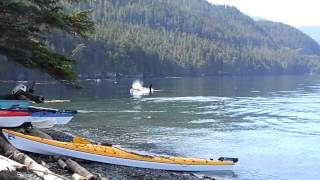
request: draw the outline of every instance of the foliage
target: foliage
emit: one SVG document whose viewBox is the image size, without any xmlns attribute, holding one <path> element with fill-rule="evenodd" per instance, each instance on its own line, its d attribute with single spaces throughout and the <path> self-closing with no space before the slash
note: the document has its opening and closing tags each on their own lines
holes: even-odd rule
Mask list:
<svg viewBox="0 0 320 180">
<path fill-rule="evenodd" d="M 98 25 L 92 41 L 88 41 L 86 46 L 78 57 L 80 61 L 77 67 L 81 74 L 87 76 L 107 76 L 107 72 L 148 76 L 172 76 L 195 75 L 231 75 L 301 73 L 310 72 L 310 67 L 305 60 L 314 55 L 318 55 L 320 51 L 318 46 L 311 39 L 292 27 L 282 24 L 268 22 L 269 27 L 260 22 L 256 22 L 233 7 L 212 5 L 203 0 L 122 0 L 98 0 L 74 8 L 91 8 L 95 9 L 93 16 Z M 298 48 L 303 48 L 303 51 L 296 52 Z M 53 38 L 54 45 L 57 39 Z M 273 33 L 279 31 L 284 33 Z M 59 48 L 63 44 L 59 43 Z"/>
<path fill-rule="evenodd" d="M 284 24 L 269 22 L 257 22 L 242 13 L 234 7 L 213 5 L 204 0 L 97 0 L 73 5 L 71 9 L 78 11 L 86 9 L 94 9 L 92 16 L 97 25 L 95 32 L 88 40 L 75 39 L 63 33 L 54 33 L 49 36 L 50 48 L 55 52 L 74 57 L 79 60 L 75 66 L 81 78 L 120 76 L 143 76 L 141 77 L 224 75 L 239 75 L 288 74 L 318 72 L 316 68 L 319 63 L 320 47 L 314 41 L 294 28 Z"/>
<path fill-rule="evenodd" d="M 59 30 L 64 31 L 72 35 L 77 35 L 83 37 L 88 37 L 89 33 L 93 31 L 94 23 L 90 18 L 91 11 L 86 10 L 80 11 L 68 12 L 62 4 L 62 0 L 0 0 L 0 54 L 4 55 L 10 60 L 27 67 L 37 69 L 47 73 L 55 78 L 60 80 L 65 79 L 75 79 L 75 74 L 72 68 L 74 60 L 49 50 L 47 44 L 47 35 L 54 30 Z M 78 1 L 75 0 L 69 0 L 70 3 Z"/>
</svg>

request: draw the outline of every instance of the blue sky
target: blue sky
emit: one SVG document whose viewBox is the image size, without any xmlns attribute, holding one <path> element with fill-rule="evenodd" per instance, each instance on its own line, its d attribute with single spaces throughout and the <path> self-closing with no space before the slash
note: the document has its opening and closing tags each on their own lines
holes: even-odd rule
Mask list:
<svg viewBox="0 0 320 180">
<path fill-rule="evenodd" d="M 207 0 L 214 4 L 225 4 L 235 6 L 241 11 L 246 14 L 250 16 L 258 16 L 272 21 L 281 22 L 297 27 L 306 26 L 320 26 L 320 0 Z"/>
</svg>

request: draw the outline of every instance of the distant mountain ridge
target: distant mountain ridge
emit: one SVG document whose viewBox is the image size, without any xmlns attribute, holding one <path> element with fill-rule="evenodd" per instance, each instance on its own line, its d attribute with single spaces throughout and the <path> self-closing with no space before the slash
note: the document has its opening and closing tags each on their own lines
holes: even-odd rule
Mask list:
<svg viewBox="0 0 320 180">
<path fill-rule="evenodd" d="M 79 61 L 75 67 L 78 71 L 81 78 L 120 76 L 157 77 L 172 76 L 200 76 L 223 75 L 254 75 L 277 74 L 298 74 L 318 71 L 320 48 L 312 39 L 294 28 L 285 24 L 266 21 L 255 21 L 248 16 L 240 12 L 237 8 L 223 5 L 213 5 L 204 0 L 97 0 L 86 3 L 82 3 L 75 7 L 74 10 L 90 8 L 94 9 L 93 18 L 97 23 L 96 32 L 90 40 L 79 41 L 71 38 L 62 33 L 57 33 L 50 35 L 50 46 L 52 50 L 68 55 L 72 55 Z"/>
<path fill-rule="evenodd" d="M 268 21 L 266 18 L 258 16 L 251 16 L 252 19 L 256 21 Z"/>
<path fill-rule="evenodd" d="M 307 26 L 303 27 L 300 27 L 299 30 L 300 30 L 311 37 L 315 40 L 316 40 L 319 45 L 320 43 L 320 26 Z"/>
<path fill-rule="evenodd" d="M 304 54 L 313 54 L 320 55 L 320 47 L 315 40 L 305 34 L 299 30 L 291 26 L 287 25 L 283 23 L 267 21 L 257 21 L 257 24 L 274 39 L 275 42 L 282 47 L 299 50 Z"/>
</svg>

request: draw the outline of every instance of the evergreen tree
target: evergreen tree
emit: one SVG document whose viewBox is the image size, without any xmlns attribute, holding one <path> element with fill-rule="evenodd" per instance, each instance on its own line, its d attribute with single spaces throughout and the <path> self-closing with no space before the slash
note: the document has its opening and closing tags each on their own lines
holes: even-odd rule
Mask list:
<svg viewBox="0 0 320 180">
<path fill-rule="evenodd" d="M 50 32 L 57 31 L 63 31 L 75 36 L 88 37 L 89 33 L 94 31 L 94 23 L 90 18 L 91 10 L 76 11 L 72 11 L 66 8 L 66 2 L 63 0 L 0 0 L 0 54 L 4 55 L 10 60 L 18 63 L 29 68 L 34 68 L 47 73 L 53 77 L 59 80 L 65 79 L 72 80 L 76 78 L 72 65 L 75 62 L 71 58 L 52 52 L 48 48 L 47 41 L 47 37 Z M 64 0 L 70 3 L 77 3 L 79 0 Z"/>
</svg>

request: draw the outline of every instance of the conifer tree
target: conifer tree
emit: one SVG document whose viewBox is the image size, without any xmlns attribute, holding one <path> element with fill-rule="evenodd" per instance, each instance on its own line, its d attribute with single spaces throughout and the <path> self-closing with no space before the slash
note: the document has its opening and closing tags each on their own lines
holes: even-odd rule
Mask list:
<svg viewBox="0 0 320 180">
<path fill-rule="evenodd" d="M 16 62 L 28 68 L 34 68 L 46 73 L 58 80 L 73 80 L 77 77 L 72 66 L 74 60 L 68 57 L 50 51 L 47 44 L 47 40 L 48 34 L 54 31 L 64 31 L 71 35 L 86 38 L 94 29 L 94 23 L 90 17 L 91 10 L 70 11 L 72 10 L 66 8 L 66 3 L 78 3 L 79 0 L 0 0 L 0 53 L 8 58 L 8 60 Z"/>
</svg>

